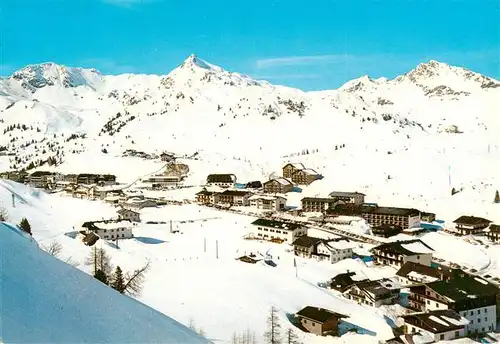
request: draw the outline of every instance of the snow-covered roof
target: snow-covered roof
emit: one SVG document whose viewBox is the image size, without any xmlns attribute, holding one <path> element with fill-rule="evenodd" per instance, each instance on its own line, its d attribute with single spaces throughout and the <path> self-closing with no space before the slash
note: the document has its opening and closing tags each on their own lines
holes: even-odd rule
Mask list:
<svg viewBox="0 0 500 344">
<path fill-rule="evenodd" d="M 254 195 L 250 197 L 249 200 L 256 200 L 260 199 L 265 200 L 276 200 L 277 198 L 286 199 L 285 197 L 276 195 L 277 196 L 269 195 Z"/>
<path fill-rule="evenodd" d="M 353 248 L 356 246 L 355 244 L 347 240 L 339 240 L 337 241 L 330 241 L 324 242 L 325 247 L 326 247 L 331 250 L 333 249 L 338 250 L 352 249 Z"/>
<path fill-rule="evenodd" d="M 318 174 L 315 170 L 308 168 L 307 169 L 303 169 L 302 172 L 303 172 L 310 175 L 318 175 Z"/>
<path fill-rule="evenodd" d="M 289 179 L 283 178 L 276 178 L 272 180 L 279 182 L 277 183 L 279 183 L 283 185 L 290 185 L 293 183 L 288 180 Z"/>
<path fill-rule="evenodd" d="M 131 225 L 130 221 L 119 221 L 115 222 L 95 222 L 93 223 L 96 228 L 101 229 L 107 229 L 105 230 L 113 229 L 126 228 L 131 227 Z"/>
<path fill-rule="evenodd" d="M 406 244 L 404 244 L 400 245 L 405 249 L 412 252 L 417 253 L 425 254 L 434 252 L 433 251 L 433 250 L 428 247 L 421 242 L 422 241 L 419 241 Z"/>
<path fill-rule="evenodd" d="M 301 170 L 305 169 L 304 165 L 301 163 L 287 163 L 284 167 L 288 166 L 289 165 L 290 165 L 296 169 Z"/>
</svg>

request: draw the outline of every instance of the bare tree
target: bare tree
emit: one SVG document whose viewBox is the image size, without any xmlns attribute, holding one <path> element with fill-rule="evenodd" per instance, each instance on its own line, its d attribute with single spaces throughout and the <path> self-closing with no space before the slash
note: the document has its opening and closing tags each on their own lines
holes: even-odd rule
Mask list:
<svg viewBox="0 0 500 344">
<path fill-rule="evenodd" d="M 94 276 L 98 270 L 105 272 L 106 276 L 110 276 L 113 270 L 113 267 L 111 263 L 111 259 L 103 248 L 98 248 L 94 246 L 92 250 L 89 254 L 85 260 L 85 265 L 92 265 L 94 269 Z"/>
<path fill-rule="evenodd" d="M 64 261 L 68 264 L 74 266 L 72 267 L 77 267 L 81 264 L 78 262 L 73 260 L 71 256 L 69 257 Z"/>
<path fill-rule="evenodd" d="M 131 273 L 126 273 L 125 278 L 124 292 L 132 296 L 138 296 L 142 290 L 145 277 L 145 274 L 149 271 L 150 265 L 150 261 L 148 260 L 145 265 Z"/>
<path fill-rule="evenodd" d="M 55 240 L 51 242 L 49 246 L 41 245 L 41 248 L 46 252 L 52 256 L 57 257 L 59 256 L 63 249 L 62 245 L 58 242 Z"/>
<path fill-rule="evenodd" d="M 0 208 L 0 222 L 3 222 L 8 220 L 8 214 L 5 208 Z"/>
<path fill-rule="evenodd" d="M 277 314 L 277 309 L 273 306 L 272 305 L 269 315 L 267 319 L 267 326 L 268 330 L 266 331 L 264 335 L 266 344 L 281 344 L 280 332 L 281 326 Z"/>
<path fill-rule="evenodd" d="M 288 344 L 301 344 L 301 342 L 298 337 L 296 333 L 292 330 L 294 329 L 288 328 L 285 334 L 285 343 Z"/>
</svg>

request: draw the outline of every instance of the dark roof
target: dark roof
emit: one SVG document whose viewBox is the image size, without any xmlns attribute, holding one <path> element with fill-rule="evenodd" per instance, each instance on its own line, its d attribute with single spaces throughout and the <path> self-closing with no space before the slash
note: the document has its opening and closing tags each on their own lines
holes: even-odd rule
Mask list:
<svg viewBox="0 0 500 344">
<path fill-rule="evenodd" d="M 310 237 L 306 235 L 305 235 L 297 238 L 297 239 L 291 244 L 295 246 L 310 247 L 315 245 L 322 241 L 322 239 L 313 237 Z"/>
<path fill-rule="evenodd" d="M 262 182 L 260 181 L 251 181 L 246 184 L 246 188 L 261 188 L 262 186 Z"/>
<path fill-rule="evenodd" d="M 480 217 L 470 216 L 460 216 L 460 217 L 453 221 L 453 223 L 463 224 L 468 225 L 473 225 L 488 224 L 492 222 L 492 221 Z"/>
<path fill-rule="evenodd" d="M 232 174 L 211 174 L 207 176 L 207 182 L 210 183 L 214 183 L 212 182 L 218 183 L 216 182 L 223 183 L 231 183 L 235 182 L 236 177 Z"/>
<path fill-rule="evenodd" d="M 53 175 L 55 174 L 54 172 L 44 171 L 36 171 L 34 172 L 29 176 L 36 177 L 49 175 Z"/>
<path fill-rule="evenodd" d="M 430 216 L 434 216 L 436 215 L 435 213 L 427 212 L 421 212 L 421 216 L 428 216 L 426 217 Z"/>
<path fill-rule="evenodd" d="M 251 223 L 253 224 L 251 225 L 270 227 L 288 230 L 294 230 L 305 226 L 298 224 L 279 221 L 267 219 L 260 218 Z"/>
<path fill-rule="evenodd" d="M 394 289 L 394 285 L 392 284 L 393 282 L 389 280 L 381 279 L 383 280 L 364 280 L 355 282 L 355 285 L 359 288 L 368 292 L 371 293 L 376 296 L 383 295 L 389 293 L 391 289 Z M 388 283 L 389 284 L 384 284 L 384 283 Z"/>
<path fill-rule="evenodd" d="M 365 196 L 365 194 L 357 192 L 346 192 L 336 191 L 332 191 L 329 195 L 329 197 L 352 197 L 360 195 Z"/>
<path fill-rule="evenodd" d="M 349 288 L 352 285 L 356 283 L 352 278 L 356 273 L 354 272 L 345 272 L 347 273 L 342 273 L 337 275 L 331 279 L 330 286 L 331 289 L 334 289 L 343 292 Z"/>
<path fill-rule="evenodd" d="M 352 215 L 373 214 L 405 216 L 417 216 L 421 213 L 418 209 L 410 208 L 388 207 L 383 207 L 376 205 L 370 205 L 366 203 L 362 205 L 348 204 L 339 204 L 334 207 L 333 212 L 338 213 L 344 215 Z"/>
<path fill-rule="evenodd" d="M 203 195 L 210 196 L 214 194 L 216 192 L 208 191 L 205 189 L 202 190 L 195 194 L 198 195 Z"/>
<path fill-rule="evenodd" d="M 489 228 L 490 232 L 499 233 L 500 233 L 500 225 L 492 224 L 491 224 Z"/>
<path fill-rule="evenodd" d="M 220 195 L 231 196 L 244 196 L 250 193 L 246 191 L 230 190 L 225 190 L 224 192 L 220 193 Z"/>
<path fill-rule="evenodd" d="M 436 268 L 412 262 L 406 262 L 396 273 L 397 276 L 407 277 L 409 273 L 414 272 L 427 276 L 436 278 L 441 279 L 442 275 L 448 276 L 452 273 L 448 270 L 440 270 Z"/>
<path fill-rule="evenodd" d="M 255 264 L 256 263 L 260 260 L 250 257 L 246 255 L 243 256 L 236 259 L 238 260 L 247 263 Z"/>
<path fill-rule="evenodd" d="M 431 289 L 441 295 L 453 300 L 455 303 L 455 310 L 459 311 L 467 309 L 472 309 L 489 306 L 496 303 L 496 296 L 499 291 L 499 289 L 485 280 L 479 277 L 470 275 L 458 269 L 453 272 L 453 276 L 451 279 L 444 281 L 438 281 L 426 284 Z"/>
<path fill-rule="evenodd" d="M 348 318 L 348 316 L 337 313 L 323 308 L 307 306 L 295 314 L 298 316 L 304 317 L 317 322 L 322 323 L 326 322 L 332 318 L 340 319 L 341 318 Z"/>
<path fill-rule="evenodd" d="M 422 252 L 415 252 L 411 251 L 408 249 L 403 247 L 402 245 L 405 245 L 415 243 L 420 243 L 430 250 L 434 250 L 419 239 L 414 240 L 398 241 L 386 243 L 380 245 L 373 248 L 371 249 L 374 250 L 382 250 L 382 251 L 394 254 L 401 255 L 413 255 L 421 253 Z"/>
<path fill-rule="evenodd" d="M 129 209 L 123 208 L 120 209 L 116 212 L 119 214 L 129 213 L 132 212 L 130 213 L 140 214 L 140 213 Z"/>
<path fill-rule="evenodd" d="M 423 313 L 415 313 L 407 315 L 401 316 L 405 321 L 409 323 L 432 333 L 437 334 L 445 332 L 457 330 L 463 328 L 467 324 L 458 325 L 457 322 L 461 321 L 468 322 L 464 318 L 462 321 L 462 317 L 453 310 L 449 309 L 443 310 L 436 310 Z M 453 319 L 456 321 L 451 321 L 448 319 Z"/>
</svg>

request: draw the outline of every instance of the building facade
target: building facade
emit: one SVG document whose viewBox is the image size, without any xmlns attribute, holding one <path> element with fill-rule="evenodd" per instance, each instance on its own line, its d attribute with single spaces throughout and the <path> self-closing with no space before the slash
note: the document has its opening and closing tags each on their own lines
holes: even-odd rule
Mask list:
<svg viewBox="0 0 500 344">
<path fill-rule="evenodd" d="M 162 187 L 174 187 L 180 185 L 178 184 L 182 181 L 182 177 L 177 176 L 156 175 L 158 176 L 152 176 L 145 180 L 147 183 L 151 183 L 153 187 L 157 186 Z"/>
<path fill-rule="evenodd" d="M 211 174 L 207 176 L 206 184 L 209 186 L 216 186 L 226 188 L 234 187 L 236 183 L 236 176 L 233 174 Z"/>
<path fill-rule="evenodd" d="M 123 208 L 117 211 L 120 220 L 128 220 L 132 222 L 141 222 L 140 217 L 140 213 L 130 209 L 128 209 Z"/>
<path fill-rule="evenodd" d="M 362 205 L 365 201 L 365 194 L 357 192 L 350 192 L 334 191 L 329 194 L 329 197 L 334 199 L 343 203 L 346 203 L 358 205 Z"/>
<path fill-rule="evenodd" d="M 487 332 L 496 329 L 496 316 L 498 288 L 481 278 L 476 276 L 471 276 L 460 270 L 456 270 L 450 279 L 443 281 L 439 281 L 410 287 L 410 293 L 408 297 L 408 304 L 409 308 L 422 312 L 447 309 L 451 309 L 458 313 L 469 321 L 469 323 L 466 328 L 466 334 L 475 334 Z"/>
<path fill-rule="evenodd" d="M 131 221 L 127 220 L 114 221 L 112 220 L 106 220 L 102 221 L 87 222 L 82 225 L 88 232 L 92 232 L 97 235 L 102 239 L 109 240 L 114 240 L 132 238 L 133 236 L 132 229 L 132 225 Z"/>
<path fill-rule="evenodd" d="M 346 290 L 343 294 L 347 299 L 355 301 L 359 304 L 363 304 L 375 307 L 379 307 L 382 305 L 388 305 L 395 304 L 399 298 L 400 288 L 391 281 L 386 279 L 376 280 L 372 281 L 368 280 L 360 281 L 355 283 Z"/>
<path fill-rule="evenodd" d="M 303 235 L 307 235 L 307 227 L 299 224 L 260 218 L 252 223 L 253 227 L 253 236 L 258 239 L 272 241 L 283 242 L 287 243 L 292 244 L 296 238 Z"/>
<path fill-rule="evenodd" d="M 488 239 L 494 242 L 499 242 L 500 240 L 500 225 L 492 224 L 490 226 L 486 231 L 486 235 Z"/>
<path fill-rule="evenodd" d="M 404 332 L 407 334 L 421 333 L 426 335 L 431 338 L 436 342 L 443 340 L 452 340 L 465 337 L 467 332 L 466 328 L 469 323 L 468 320 L 452 310 L 447 309 L 420 313 L 415 313 L 403 316 L 404 322 Z"/>
<path fill-rule="evenodd" d="M 341 318 L 349 318 L 344 315 L 325 309 L 317 307 L 308 306 L 296 313 L 296 317 L 300 319 L 301 325 L 309 332 L 321 336 L 332 335 L 336 336 L 338 333 L 338 324 Z"/>
<path fill-rule="evenodd" d="M 283 174 L 282 172 L 283 177 L 288 179 L 292 179 L 293 174 L 306 168 L 304 166 L 302 163 L 287 163 L 282 169 Z"/>
<path fill-rule="evenodd" d="M 345 239 L 339 240 L 324 240 L 320 242 L 317 246 L 317 254 L 320 259 L 324 259 L 328 260 L 332 264 L 340 261 L 346 259 L 352 258 L 353 254 L 353 249 L 354 245 L 350 241 Z"/>
<path fill-rule="evenodd" d="M 455 224 L 455 230 L 461 235 L 474 235 L 483 234 L 484 229 L 488 227 L 492 221 L 480 217 L 470 216 L 461 216 L 452 222 Z"/>
<path fill-rule="evenodd" d="M 270 194 L 279 193 L 284 194 L 292 191 L 293 189 L 293 183 L 287 179 L 283 178 L 276 178 L 263 183 L 263 191 L 266 193 L 272 193 Z"/>
<path fill-rule="evenodd" d="M 217 195 L 218 197 L 217 204 L 227 204 L 237 206 L 246 206 L 250 205 L 250 203 L 249 199 L 252 194 L 250 192 L 235 190 L 225 190 Z"/>
<path fill-rule="evenodd" d="M 433 249 L 418 239 L 414 240 L 398 241 L 386 243 L 375 247 L 371 249 L 376 263 L 395 267 L 399 268 L 407 262 L 412 262 L 428 266 L 431 266 Z"/>
<path fill-rule="evenodd" d="M 250 206 L 260 210 L 281 211 L 285 210 L 286 206 L 286 198 L 281 196 L 259 195 L 254 195 L 249 198 Z"/>
</svg>

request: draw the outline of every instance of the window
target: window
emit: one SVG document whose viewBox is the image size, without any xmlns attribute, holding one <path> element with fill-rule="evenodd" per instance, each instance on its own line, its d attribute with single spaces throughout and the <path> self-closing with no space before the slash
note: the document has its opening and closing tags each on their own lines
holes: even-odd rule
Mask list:
<svg viewBox="0 0 500 344">
<path fill-rule="evenodd" d="M 440 334 L 440 340 L 444 340 L 444 334 Z"/>
<path fill-rule="evenodd" d="M 439 305 L 436 301 L 436 308 L 439 308 Z"/>
<path fill-rule="evenodd" d="M 487 308 L 484 308 L 484 313 L 487 313 L 488 312 Z"/>
<path fill-rule="evenodd" d="M 473 314 L 472 310 L 470 313 L 470 316 L 474 315 Z"/>
<path fill-rule="evenodd" d="M 478 309 L 477 312 L 477 314 L 480 314 L 480 309 Z"/>
<path fill-rule="evenodd" d="M 471 325 L 475 323 L 474 322 L 473 320 L 470 320 L 470 323 Z"/>
<path fill-rule="evenodd" d="M 478 323 L 481 323 L 481 319 L 479 318 L 477 319 Z"/>
<path fill-rule="evenodd" d="M 427 304 L 430 305 L 430 301 L 428 300 L 427 299 Z"/>
<path fill-rule="evenodd" d="M 489 321 L 487 319 L 489 318 L 485 317 L 484 320 L 485 322 Z"/>
<path fill-rule="evenodd" d="M 459 331 L 455 331 L 455 338 L 458 338 L 459 336 Z"/>
<path fill-rule="evenodd" d="M 315 323 L 313 322 L 311 322 L 313 327 L 315 326 Z"/>
</svg>

